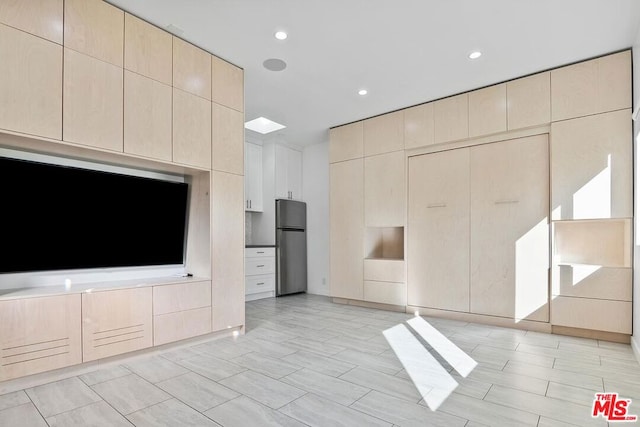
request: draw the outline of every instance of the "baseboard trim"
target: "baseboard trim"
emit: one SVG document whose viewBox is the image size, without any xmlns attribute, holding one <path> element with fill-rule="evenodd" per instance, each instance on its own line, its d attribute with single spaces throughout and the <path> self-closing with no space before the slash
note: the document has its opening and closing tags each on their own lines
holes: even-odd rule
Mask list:
<svg viewBox="0 0 640 427">
<path fill-rule="evenodd" d="M 332 302 L 340 304 L 350 305 L 369 308 L 379 309 L 388 311 L 401 312 L 405 312 L 405 306 L 403 306 L 388 304 L 356 300 L 334 297 L 333 296 Z"/>
<path fill-rule="evenodd" d="M 559 335 L 571 336 L 585 338 L 593 339 L 618 343 L 629 344 L 631 340 L 628 334 L 604 331 L 561 326 L 552 326 L 552 333 Z"/>
</svg>

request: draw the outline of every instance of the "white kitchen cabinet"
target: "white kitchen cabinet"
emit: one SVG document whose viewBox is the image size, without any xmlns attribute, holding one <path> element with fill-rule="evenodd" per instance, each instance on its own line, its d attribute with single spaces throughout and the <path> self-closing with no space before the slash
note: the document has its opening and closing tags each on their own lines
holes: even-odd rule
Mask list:
<svg viewBox="0 0 640 427">
<path fill-rule="evenodd" d="M 245 211 L 263 212 L 263 179 L 262 150 L 262 146 L 246 142 L 245 147 Z"/>
<path fill-rule="evenodd" d="M 283 145 L 276 144 L 275 149 L 275 194 L 276 198 L 302 200 L 302 152 L 292 149 Z"/>
<path fill-rule="evenodd" d="M 275 247 L 252 247 L 245 249 L 245 300 L 250 301 L 264 298 L 275 297 Z"/>
</svg>

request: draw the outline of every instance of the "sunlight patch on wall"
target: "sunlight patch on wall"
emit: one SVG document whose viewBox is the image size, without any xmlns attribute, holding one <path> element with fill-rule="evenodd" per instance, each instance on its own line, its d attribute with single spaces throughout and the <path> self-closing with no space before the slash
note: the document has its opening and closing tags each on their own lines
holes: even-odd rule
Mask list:
<svg viewBox="0 0 640 427">
<path fill-rule="evenodd" d="M 515 317 L 516 323 L 530 315 L 548 303 L 548 294 L 549 236 L 547 218 L 546 217 L 516 241 L 515 268 Z"/>
<path fill-rule="evenodd" d="M 573 194 L 573 218 L 611 218 L 611 154 L 609 154 L 607 160 L 607 167 L 595 176 L 577 191 Z"/>
</svg>

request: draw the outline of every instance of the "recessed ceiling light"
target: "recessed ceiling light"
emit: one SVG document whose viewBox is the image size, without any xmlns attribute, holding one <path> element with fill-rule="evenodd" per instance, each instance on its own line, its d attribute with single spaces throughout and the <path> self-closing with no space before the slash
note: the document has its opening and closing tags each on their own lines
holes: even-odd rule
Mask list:
<svg viewBox="0 0 640 427">
<path fill-rule="evenodd" d="M 482 52 L 478 51 L 473 51 L 467 56 L 471 59 L 477 59 L 482 56 Z"/>
<path fill-rule="evenodd" d="M 259 117 L 255 119 L 245 123 L 245 128 L 262 134 L 265 134 L 286 128 L 286 126 L 275 122 L 264 117 Z"/>
<path fill-rule="evenodd" d="M 277 31 L 274 35 L 276 39 L 281 40 L 285 40 L 288 36 L 286 32 L 282 31 Z"/>
<path fill-rule="evenodd" d="M 365 89 L 360 89 L 358 92 L 359 95 L 363 96 L 367 94 L 369 92 Z"/>
</svg>

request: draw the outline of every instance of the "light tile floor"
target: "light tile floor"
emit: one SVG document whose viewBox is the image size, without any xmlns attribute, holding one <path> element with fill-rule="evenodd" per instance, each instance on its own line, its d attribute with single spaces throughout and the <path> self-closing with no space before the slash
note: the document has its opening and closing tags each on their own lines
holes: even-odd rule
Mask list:
<svg viewBox="0 0 640 427">
<path fill-rule="evenodd" d="M 382 332 L 397 325 L 406 325 L 411 315 L 331 303 L 329 298 L 304 294 L 249 302 L 246 307 L 247 335 L 213 340 L 136 359 L 108 368 L 0 396 L 0 426 L 223 426 L 502 426 L 568 426 L 607 425 L 603 418 L 591 418 L 591 404 L 596 392 L 615 392 L 633 400 L 629 413 L 640 414 L 640 368 L 629 346 L 601 341 L 538 333 L 432 318 L 426 320 L 478 363 L 466 378 L 457 373 L 434 348 L 414 334 L 459 384 L 435 412 L 431 410 L 396 354 L 387 342 Z M 413 360 L 408 366 L 416 366 L 420 361 Z"/>
</svg>

